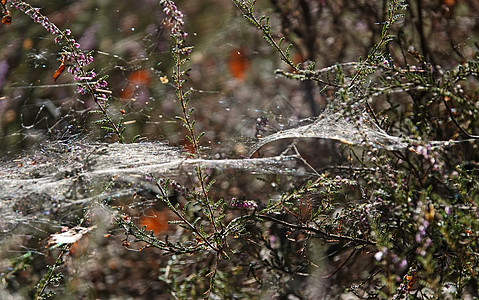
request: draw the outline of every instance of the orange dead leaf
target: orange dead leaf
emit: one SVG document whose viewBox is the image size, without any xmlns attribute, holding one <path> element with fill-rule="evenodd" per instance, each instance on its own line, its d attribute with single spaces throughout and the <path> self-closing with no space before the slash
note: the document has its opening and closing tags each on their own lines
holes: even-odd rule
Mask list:
<svg viewBox="0 0 479 300">
<path fill-rule="evenodd" d="M 301 53 L 294 53 L 292 57 L 292 61 L 295 66 L 298 64 L 303 63 L 306 61 Z M 294 68 L 290 67 L 289 70 L 291 72 L 296 73 L 296 70 Z"/>
<path fill-rule="evenodd" d="M 188 139 L 185 139 L 180 142 L 180 143 L 183 147 L 185 151 L 189 153 L 194 154 L 197 152 L 192 144 Z"/>
<path fill-rule="evenodd" d="M 6 5 L 6 0 L 1 0 L 2 5 Z"/>
<path fill-rule="evenodd" d="M 406 287 L 408 291 L 411 291 L 415 282 L 416 282 L 417 278 L 417 273 L 418 272 L 414 271 L 407 275 L 406 276 Z"/>
<path fill-rule="evenodd" d="M 128 247 L 132 245 L 131 244 L 127 239 L 128 238 L 126 238 L 122 240 L 122 244 L 124 247 Z"/>
<path fill-rule="evenodd" d="M 32 39 L 28 37 L 23 41 L 22 46 L 24 50 L 28 50 L 32 49 L 32 48 L 34 45 L 34 43 Z"/>
<path fill-rule="evenodd" d="M 302 54 L 300 53 L 296 53 L 292 59 L 294 64 L 297 65 L 295 64 L 303 63 L 305 60 Z"/>
<path fill-rule="evenodd" d="M 70 247 L 69 252 L 70 256 L 77 257 L 83 256 L 83 255 L 87 254 L 90 243 L 89 238 L 89 236 L 85 236 L 84 238 L 73 243 Z"/>
<path fill-rule="evenodd" d="M 455 5 L 455 0 L 445 0 L 443 1 L 446 6 L 451 7 Z"/>
<path fill-rule="evenodd" d="M 164 212 L 160 211 L 157 211 L 153 209 L 149 209 L 151 210 L 148 210 L 145 216 L 140 219 L 140 223 L 141 227 L 142 227 L 146 226 L 146 230 L 147 232 L 152 231 L 156 234 L 160 234 L 168 230 L 168 220 L 167 216 Z"/>
<path fill-rule="evenodd" d="M 138 70 L 133 72 L 128 76 L 128 80 L 137 84 L 140 84 L 149 85 L 151 80 L 149 71 L 145 69 L 141 69 L 143 70 Z"/>
<path fill-rule="evenodd" d="M 230 71 L 234 78 L 238 79 L 239 80 L 244 80 L 246 73 L 250 66 L 250 62 L 249 61 L 243 53 L 245 52 L 241 49 L 235 49 L 230 52 L 230 56 L 228 60 L 228 66 Z"/>
<path fill-rule="evenodd" d="M 2 21 L 1 19 L 2 24 L 9 25 L 11 24 L 11 20 L 12 20 L 10 12 L 7 10 L 6 14 L 2 17 Z"/>
<path fill-rule="evenodd" d="M 120 96 L 120 97 L 125 99 L 130 98 L 132 97 L 136 89 L 140 86 L 149 86 L 151 82 L 151 78 L 150 73 L 148 70 L 144 69 L 140 70 L 137 70 L 128 75 L 128 79 L 127 77 L 128 82 L 126 86 Z"/>
<path fill-rule="evenodd" d="M 56 81 L 59 76 L 63 73 L 65 69 L 65 65 L 63 61 L 62 62 L 60 66 L 55 72 L 53 76 L 53 79 Z"/>
</svg>

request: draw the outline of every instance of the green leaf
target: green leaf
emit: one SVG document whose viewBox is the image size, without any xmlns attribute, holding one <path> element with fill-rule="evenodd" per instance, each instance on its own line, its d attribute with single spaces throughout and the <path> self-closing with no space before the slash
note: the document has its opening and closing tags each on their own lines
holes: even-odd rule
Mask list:
<svg viewBox="0 0 479 300">
<path fill-rule="evenodd" d="M 131 143 L 136 143 L 141 137 L 141 135 L 139 134 L 137 135 L 136 135 L 132 138 Z"/>
<path fill-rule="evenodd" d="M 104 125 L 109 124 L 109 120 L 107 119 L 103 119 L 105 118 L 97 120 L 94 122 L 96 125 Z"/>
<path fill-rule="evenodd" d="M 99 127 L 106 131 L 111 133 L 115 133 L 115 130 L 113 128 L 105 126 L 103 126 Z"/>
</svg>

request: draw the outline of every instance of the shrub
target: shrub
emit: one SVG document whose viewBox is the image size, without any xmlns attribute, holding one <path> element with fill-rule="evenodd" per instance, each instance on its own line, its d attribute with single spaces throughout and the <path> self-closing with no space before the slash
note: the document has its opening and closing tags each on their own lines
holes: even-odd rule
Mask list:
<svg viewBox="0 0 479 300">
<path fill-rule="evenodd" d="M 472 18 L 474 3 L 393 0 L 380 3 L 271 0 L 268 4 L 247 0 L 232 0 L 236 10 L 252 27 L 241 27 L 248 36 L 241 41 L 239 32 L 228 33 L 219 15 L 212 15 L 222 35 L 232 34 L 243 46 L 227 50 L 217 36 L 206 42 L 192 34 L 186 17 L 173 0 L 141 1 L 146 8 L 159 6 L 162 20 L 158 27 L 127 14 L 124 28 L 146 28 L 145 44 L 155 48 L 147 55 L 140 54 L 140 42 L 132 42 L 133 61 L 90 47 L 83 48 L 80 40 L 102 42 L 88 35 L 90 29 L 106 40 L 107 25 L 91 25 L 77 42 L 71 29 L 62 29 L 33 6 L 21 0 L 2 1 L 4 35 L 16 36 L 15 23 L 28 28 L 12 10 L 22 11 L 52 35 L 52 43 L 60 45 L 57 67 L 50 69 L 54 88 L 67 70 L 77 85 L 73 103 L 65 95 L 61 104 L 44 104 L 33 114 L 26 112 L 31 98 L 48 99 L 35 88 L 30 96 L 20 93 L 15 99 L 15 83 L 24 80 L 20 71 L 7 74 L 14 56 L 5 49 L 0 62 L 0 86 L 6 86 L 4 113 L 4 139 L 23 149 L 20 156 L 7 155 L 2 164 L 2 210 L 5 214 L 2 248 L 8 253 L 22 249 L 22 256 L 5 254 L 1 275 L 9 296 L 26 294 L 39 298 L 71 293 L 81 297 L 108 297 L 112 296 L 194 298 L 288 298 L 311 299 L 346 297 L 390 299 L 478 297 L 478 191 L 477 172 L 478 108 L 476 102 L 479 70 L 478 51 Z M 105 10 L 144 11 L 127 1 L 107 2 Z M 40 130 L 45 122 L 41 135 L 49 140 L 30 150 L 28 141 L 33 129 Z M 158 130 L 179 147 L 137 141 L 156 138 L 152 130 Z M 239 137 L 237 120 L 249 118 L 249 140 Z M 229 73 L 228 79 L 198 74 L 207 67 Z M 60 4 L 53 12 L 81 11 L 80 17 L 88 7 Z M 207 3 L 190 8 L 198 23 L 207 18 L 199 8 L 210 9 Z M 251 107 L 264 107 L 263 114 L 246 117 Z M 35 64 L 51 61 L 38 52 L 32 56 Z M 289 111 L 276 101 L 287 94 Z M 95 131 L 94 122 L 102 130 L 97 141 L 89 131 Z M 169 36 L 169 58 L 162 54 Z M 111 76 L 97 74 L 113 68 Z M 123 86 L 114 78 L 128 78 Z M 214 1 L 212 7 L 229 11 Z M 259 33 L 267 43 L 256 43 Z M 158 121 L 144 121 L 155 114 Z M 20 223 L 35 230 L 19 229 Z"/>
</svg>

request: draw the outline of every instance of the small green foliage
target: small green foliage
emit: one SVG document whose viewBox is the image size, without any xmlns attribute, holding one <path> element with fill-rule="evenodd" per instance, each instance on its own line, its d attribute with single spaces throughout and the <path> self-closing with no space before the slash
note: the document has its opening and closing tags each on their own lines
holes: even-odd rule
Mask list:
<svg viewBox="0 0 479 300">
<path fill-rule="evenodd" d="M 115 211 L 115 226 L 126 234 L 121 243 L 129 250 L 157 249 L 164 255 L 158 279 L 166 284 L 171 297 L 176 299 L 281 298 L 339 298 L 353 294 L 361 299 L 418 299 L 462 298 L 478 286 L 479 258 L 479 227 L 478 212 L 479 196 L 478 135 L 479 108 L 477 104 L 479 69 L 479 47 L 467 49 L 475 54 L 446 66 L 436 63 L 427 51 L 429 41 L 425 38 L 421 7 L 410 7 L 405 0 L 388 0 L 380 13 L 364 21 L 374 28 L 362 57 L 350 62 L 333 61 L 331 66 L 321 67 L 322 57 L 315 57 L 318 47 L 336 49 L 346 42 L 336 31 L 325 42 L 308 35 L 321 23 L 314 19 L 330 17 L 339 22 L 342 8 L 325 6 L 328 1 L 270 1 L 275 14 L 259 14 L 256 0 L 232 0 L 239 11 L 250 24 L 260 32 L 286 69 L 277 69 L 275 73 L 306 85 L 295 85 L 288 92 L 294 95 L 299 86 L 308 92 L 307 84 L 316 84 L 311 102 L 323 102 L 324 113 L 336 116 L 329 129 L 334 132 L 302 149 L 298 144 L 319 135 L 308 135 L 314 128 L 294 140 L 286 147 L 274 145 L 283 158 L 291 151 L 299 166 L 291 172 L 253 176 L 254 180 L 234 185 L 243 178 L 235 173 L 223 175 L 204 163 L 205 152 L 205 131 L 199 132 L 202 108 L 189 75 L 195 62 L 185 27 L 185 17 L 172 0 L 158 0 L 165 16 L 163 24 L 169 32 L 172 67 L 170 81 L 166 80 L 177 105 L 176 125 L 185 135 L 180 137 L 187 162 L 196 165 L 173 178 L 162 178 L 162 174 L 130 174 L 126 184 L 112 174 L 99 197 L 109 198 L 99 203 Z M 54 79 L 61 75 L 66 59 L 79 79 L 79 93 L 91 96 L 97 107 L 87 113 L 100 115 L 94 123 L 110 137 L 115 136 L 124 143 L 125 119 L 111 117 L 109 105 L 114 97 L 103 86 L 107 76 L 100 77 L 78 61 L 82 55 L 91 59 L 93 52 L 81 53 L 68 30 L 62 31 L 55 27 L 47 27 L 62 44 L 60 68 Z M 54 289 L 64 278 L 57 268 L 64 263 L 66 246 L 55 262 L 50 265 L 35 288 L 35 298 L 53 297 Z M 32 252 L 13 260 L 10 271 L 2 274 L 2 279 L 8 280 L 30 265 Z M 45 17 L 22 1 L 8 1 L 45 26 Z M 357 131 L 360 142 L 351 143 L 338 121 L 344 121 Z M 152 217 L 164 221 L 156 233 L 141 217 L 154 209 Z M 119 195 L 117 204 L 112 195 L 116 184 L 124 184 L 133 190 L 132 195 Z M 416 23 L 417 31 L 406 30 L 401 21 L 410 15 Z M 305 8 L 293 12 L 304 19 L 293 20 L 287 9 L 293 2 Z M 381 138 L 387 136 L 404 146 L 390 147 Z M 87 176 L 80 174 L 73 181 L 80 186 Z M 84 208 L 85 221 L 94 209 Z M 419 47 L 414 44 L 414 34 L 420 35 Z M 221 193 L 226 190 L 236 195 L 228 198 Z M 437 23 L 453 23 L 435 16 Z M 292 120 L 303 114 L 295 109 Z M 257 162 L 266 157 L 259 150 Z M 253 62 L 255 72 L 262 64 Z M 2 2 L 2 12 L 7 15 L 6 6 Z M 306 31 L 298 30 L 300 24 L 306 26 Z M 249 194 L 256 184 L 258 192 Z"/>
</svg>

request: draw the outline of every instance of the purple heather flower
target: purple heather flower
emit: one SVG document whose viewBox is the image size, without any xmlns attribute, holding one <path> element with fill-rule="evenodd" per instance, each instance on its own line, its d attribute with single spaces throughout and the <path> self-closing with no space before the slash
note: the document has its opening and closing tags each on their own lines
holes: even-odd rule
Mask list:
<svg viewBox="0 0 479 300">
<path fill-rule="evenodd" d="M 168 20 L 168 24 L 171 28 L 170 31 L 173 36 L 181 38 L 185 38 L 188 34 L 181 29 L 185 24 L 184 19 L 184 15 L 177 7 L 173 1 L 169 0 L 160 0 L 160 3 L 163 7 L 163 12 L 171 18 Z"/>
<path fill-rule="evenodd" d="M 270 244 L 275 244 L 276 240 L 277 240 L 276 237 L 277 236 L 275 236 L 271 234 L 270 236 L 269 234 L 269 238 Z"/>
<path fill-rule="evenodd" d="M 446 206 L 445 209 L 446 214 L 450 215 L 452 211 L 450 206 Z"/>
<path fill-rule="evenodd" d="M 63 53 L 60 59 L 61 62 L 67 65 L 67 71 L 73 74 L 75 81 L 79 82 L 78 92 L 83 95 L 88 94 L 92 94 L 94 89 L 107 87 L 106 81 L 102 79 L 96 81 L 96 83 L 91 86 L 86 85 L 87 82 L 95 81 L 97 75 L 93 70 L 88 71 L 83 69 L 93 61 L 93 56 L 89 53 L 85 53 L 80 50 L 80 44 L 71 35 L 71 30 L 67 29 L 63 32 L 45 16 L 41 14 L 39 8 L 35 8 L 25 2 L 17 0 L 10 0 L 11 6 L 22 11 L 33 19 L 37 23 L 44 27 L 49 32 L 56 35 L 55 43 L 59 43 L 63 39 L 65 39 L 65 44 L 63 48 Z M 102 95 L 102 100 L 108 99 L 107 95 Z M 182 16 L 182 14 L 175 14 L 175 16 Z"/>
<path fill-rule="evenodd" d="M 377 261 L 381 261 L 384 255 L 384 252 L 382 251 L 378 251 L 380 252 L 376 252 L 374 255 L 374 256 L 376 260 Z"/>
<path fill-rule="evenodd" d="M 60 35 L 62 33 L 61 32 L 56 25 L 49 21 L 49 19 L 45 16 L 40 13 L 40 9 L 39 8 L 35 8 L 28 4 L 22 1 L 14 0 L 10 0 L 12 7 L 18 9 L 22 11 L 29 16 L 37 23 L 41 25 L 49 32 L 56 35 Z"/>
<path fill-rule="evenodd" d="M 432 244 L 432 240 L 430 238 L 426 238 L 425 243 L 425 247 L 427 248 Z"/>
<path fill-rule="evenodd" d="M 419 232 L 417 235 L 416 233 L 415 240 L 418 244 L 419 243 L 421 242 L 422 238 L 421 234 Z"/>
<path fill-rule="evenodd" d="M 233 207 L 241 208 L 243 209 L 250 210 L 258 208 L 258 206 L 256 202 L 249 200 L 239 200 L 236 198 L 232 198 L 230 204 Z"/>
<path fill-rule="evenodd" d="M 407 266 L 407 261 L 406 259 L 402 259 L 399 264 L 398 266 L 400 270 L 402 270 L 406 268 Z"/>
<path fill-rule="evenodd" d="M 84 87 L 80 86 L 77 86 L 77 91 L 82 95 L 86 95 L 87 93 L 87 92 Z"/>
</svg>

